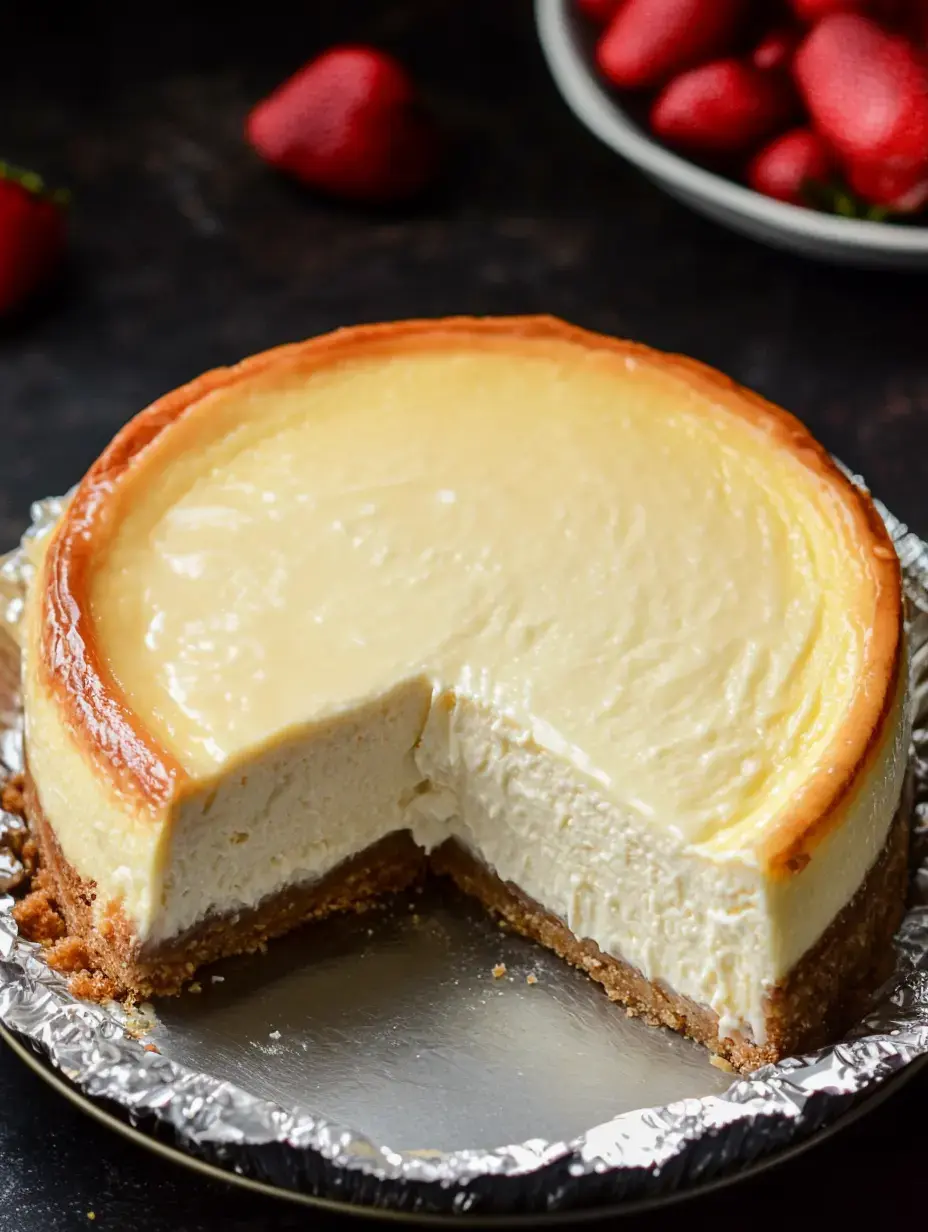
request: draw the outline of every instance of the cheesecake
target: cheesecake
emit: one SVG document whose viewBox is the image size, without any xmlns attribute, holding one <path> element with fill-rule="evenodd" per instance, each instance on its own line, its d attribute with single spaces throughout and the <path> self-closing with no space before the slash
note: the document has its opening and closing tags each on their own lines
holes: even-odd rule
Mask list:
<svg viewBox="0 0 928 1232">
<path fill-rule="evenodd" d="M 359 908 L 426 875 L 446 875 L 517 929 L 585 970 L 632 1013 L 689 1035 L 743 1070 L 825 1042 L 847 1028 L 887 969 L 906 888 L 907 677 L 899 562 L 878 514 L 798 421 L 703 365 L 541 318 L 423 321 L 346 329 L 205 374 L 135 416 L 91 467 L 51 532 L 36 542 L 22 628 L 28 814 L 59 909 L 97 968 L 135 997 L 176 993 L 205 962 L 262 947 L 267 939 L 334 910 Z"/>
</svg>

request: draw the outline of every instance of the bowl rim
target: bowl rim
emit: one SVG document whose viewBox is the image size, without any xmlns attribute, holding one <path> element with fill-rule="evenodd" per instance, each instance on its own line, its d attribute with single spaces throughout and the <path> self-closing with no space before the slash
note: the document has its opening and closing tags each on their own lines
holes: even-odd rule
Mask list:
<svg viewBox="0 0 928 1232">
<path fill-rule="evenodd" d="M 650 175 L 684 192 L 771 227 L 834 244 L 838 243 L 889 253 L 928 253 L 928 226 L 912 228 L 868 220 L 849 219 L 774 200 L 690 162 L 645 135 L 598 78 L 582 48 L 578 31 L 582 18 L 572 10 L 572 0 L 535 0 L 535 20 L 540 44 L 557 87 L 574 113 L 600 140 Z"/>
</svg>

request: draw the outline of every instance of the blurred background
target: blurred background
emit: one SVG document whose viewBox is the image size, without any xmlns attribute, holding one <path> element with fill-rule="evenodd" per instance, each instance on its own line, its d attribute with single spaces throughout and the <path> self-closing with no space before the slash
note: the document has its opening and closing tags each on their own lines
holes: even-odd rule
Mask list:
<svg viewBox="0 0 928 1232">
<path fill-rule="evenodd" d="M 278 0 L 242 7 L 164 0 L 154 8 L 103 2 L 50 5 L 7 0 L 0 13 L 5 65 L 0 80 L 0 155 L 72 190 L 69 254 L 63 274 L 39 303 L 0 331 L 0 541 L 12 544 L 24 524 L 30 500 L 72 485 L 121 423 L 160 393 L 213 365 L 227 363 L 256 350 L 349 323 L 415 315 L 543 312 L 703 359 L 794 411 L 916 529 L 928 531 L 928 496 L 920 472 L 928 404 L 923 277 L 833 267 L 773 251 L 687 212 L 590 135 L 569 112 L 552 82 L 539 48 L 529 0 L 369 0 L 295 5 Z M 343 41 L 369 43 L 397 54 L 441 126 L 445 151 L 441 179 L 414 204 L 376 210 L 327 200 L 266 167 L 243 140 L 244 119 L 253 105 L 310 58 Z"/>
</svg>

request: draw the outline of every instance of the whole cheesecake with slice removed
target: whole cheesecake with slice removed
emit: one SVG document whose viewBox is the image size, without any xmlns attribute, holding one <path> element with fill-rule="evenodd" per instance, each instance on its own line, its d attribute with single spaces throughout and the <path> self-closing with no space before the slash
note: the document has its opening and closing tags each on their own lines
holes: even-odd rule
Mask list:
<svg viewBox="0 0 928 1232">
<path fill-rule="evenodd" d="M 703 366 L 542 318 L 411 322 L 344 330 L 209 373 L 142 411 L 115 439 L 80 484 L 55 529 L 37 544 L 23 635 L 29 814 L 63 915 L 102 969 L 137 996 L 176 992 L 205 961 L 247 950 L 313 916 L 355 906 L 431 871 L 447 874 L 522 931 L 584 968 L 631 1011 L 694 1037 L 742 1068 L 820 1044 L 847 1027 L 886 970 L 906 885 L 907 688 L 899 565 L 879 516 L 796 420 Z"/>
</svg>

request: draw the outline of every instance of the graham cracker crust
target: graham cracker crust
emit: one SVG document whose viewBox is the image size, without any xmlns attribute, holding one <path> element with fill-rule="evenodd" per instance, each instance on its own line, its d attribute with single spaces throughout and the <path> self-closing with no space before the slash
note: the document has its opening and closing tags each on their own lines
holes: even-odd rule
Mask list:
<svg viewBox="0 0 928 1232">
<path fill-rule="evenodd" d="M 857 893 L 782 983 L 771 991 L 766 1008 L 766 1043 L 757 1046 L 750 1038 L 719 1038 L 717 1013 L 647 978 L 629 964 L 605 953 L 591 940 L 577 938 L 562 920 L 546 911 L 511 883 L 506 883 L 453 840 L 442 845 L 429 857 L 431 870 L 447 876 L 517 932 L 545 946 L 601 984 L 611 1000 L 624 1004 L 627 1013 L 654 1025 L 662 1025 L 699 1042 L 740 1071 L 747 1072 L 790 1055 L 813 1050 L 840 1038 L 866 1013 L 873 992 L 891 974 L 894 958 L 892 940 L 902 920 L 908 876 L 909 817 L 901 807 L 892 822 L 885 846 Z"/>
<path fill-rule="evenodd" d="M 108 984 L 105 994 L 137 1000 L 178 994 L 198 969 L 221 958 L 262 950 L 268 941 L 305 923 L 339 911 L 362 912 L 387 893 L 403 890 L 421 878 L 426 868 L 426 857 L 408 831 L 396 832 L 331 870 L 326 876 L 307 885 L 291 887 L 250 909 L 206 921 L 148 954 L 118 904 L 110 904 L 98 925 L 94 920 L 95 882 L 81 878 L 66 860 L 38 802 L 32 779 L 27 773 L 24 793 L 26 817 L 40 849 L 41 879 L 38 889 L 18 903 L 13 913 L 24 934 L 30 935 L 29 920 L 40 920 L 44 932 L 29 939 L 57 941 L 51 956 L 54 965 L 63 942 L 71 942 L 72 952 L 61 953 L 59 969 L 75 971 L 78 963 L 106 977 Z M 48 902 L 50 891 L 62 923 L 49 926 Z M 73 941 L 79 941 L 83 954 L 73 953 Z"/>
<path fill-rule="evenodd" d="M 627 1013 L 692 1038 L 737 1069 L 745 1072 L 796 1053 L 813 1050 L 839 1038 L 865 1014 L 873 991 L 890 975 L 894 958 L 892 939 L 902 919 L 908 875 L 908 812 L 903 802 L 892 822 L 884 848 L 856 894 L 782 984 L 771 990 L 766 1007 L 766 1043 L 759 1045 L 749 1038 L 720 1038 L 716 1012 L 648 979 L 626 962 L 602 952 L 593 941 L 576 937 L 565 923 L 499 877 L 453 839 L 426 857 L 407 831 L 393 833 L 312 884 L 290 888 L 250 910 L 211 919 L 148 954 L 117 905 L 108 910 L 99 924 L 94 925 L 95 884 L 79 877 L 63 855 L 26 776 L 25 810 L 40 851 L 41 868 L 33 891 L 16 908 L 17 919 L 28 936 L 32 920 L 41 930 L 33 938 L 51 943 L 50 962 L 64 970 L 80 969 L 75 993 L 99 997 L 121 995 L 137 1000 L 178 993 L 200 967 L 224 957 L 262 949 L 267 941 L 309 921 L 340 911 L 362 911 L 387 892 L 403 890 L 429 872 L 445 876 L 519 933 L 542 944 L 601 984 L 611 1000 L 624 1004 Z"/>
</svg>

